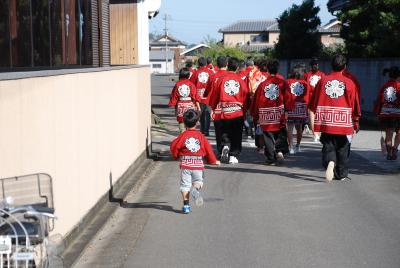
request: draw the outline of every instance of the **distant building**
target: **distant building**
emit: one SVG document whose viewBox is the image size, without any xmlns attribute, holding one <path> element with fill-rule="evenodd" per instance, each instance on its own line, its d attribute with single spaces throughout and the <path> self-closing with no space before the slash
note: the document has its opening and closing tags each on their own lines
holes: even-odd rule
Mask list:
<svg viewBox="0 0 400 268">
<path fill-rule="evenodd" d="M 179 63 L 181 62 L 181 58 L 180 54 L 186 49 L 187 45 L 187 44 L 170 35 L 164 36 L 166 35 L 164 35 L 150 42 L 150 48 L 149 46 L 150 51 L 165 51 L 166 49 L 170 51 L 173 51 L 174 55 L 174 66 L 173 71 L 177 71 L 179 67 Z"/>
<path fill-rule="evenodd" d="M 341 22 L 340 21 L 336 19 L 332 19 L 332 20 L 323 26 L 321 26 L 318 30 L 320 34 L 321 38 L 321 43 L 326 47 L 334 47 L 340 45 L 344 45 L 344 40 L 340 37 L 340 33 L 342 26 Z"/>
<path fill-rule="evenodd" d="M 204 52 L 204 50 L 208 49 L 209 47 L 208 45 L 204 44 L 200 44 L 193 46 L 182 52 L 180 55 L 182 58 L 182 63 L 186 62 L 187 61 L 191 61 L 195 62 L 198 58 L 198 56 Z"/>
<path fill-rule="evenodd" d="M 240 47 L 247 51 L 261 51 L 269 48 L 273 48 L 279 39 L 280 32 L 278 22 L 275 20 L 246 20 L 244 21 L 239 21 L 232 24 L 219 30 L 219 32 L 223 34 L 223 44 L 227 47 Z M 335 46 L 343 43 L 343 39 L 340 38 L 341 23 L 337 20 L 334 20 L 323 26 L 318 28 L 318 31 L 321 35 L 321 41 L 324 46 Z"/>
<path fill-rule="evenodd" d="M 225 27 L 218 31 L 223 34 L 223 43 L 225 47 L 234 47 L 238 46 L 243 48 L 249 51 L 258 51 L 263 50 L 269 48 L 273 48 L 278 41 L 279 35 L 279 29 L 278 24 L 276 20 L 242 20 L 244 21 L 239 21 Z"/>
<path fill-rule="evenodd" d="M 174 65 L 174 51 L 167 51 L 167 54 L 165 51 L 157 50 L 155 51 L 150 51 L 150 57 L 151 73 L 160 73 L 164 74 L 169 73 L 174 73 L 175 70 Z"/>
</svg>

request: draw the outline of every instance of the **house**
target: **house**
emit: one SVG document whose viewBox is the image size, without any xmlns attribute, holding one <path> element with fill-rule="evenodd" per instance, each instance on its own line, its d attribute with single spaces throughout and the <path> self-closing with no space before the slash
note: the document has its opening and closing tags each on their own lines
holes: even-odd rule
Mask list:
<svg viewBox="0 0 400 268">
<path fill-rule="evenodd" d="M 166 35 L 160 36 L 160 37 L 150 42 L 149 50 L 152 51 L 163 51 L 168 50 L 173 51 L 174 55 L 174 66 L 173 71 L 177 71 L 179 67 L 179 63 L 181 62 L 181 57 L 180 55 L 182 51 L 184 51 L 187 46 L 187 44 L 170 35 Z"/>
<path fill-rule="evenodd" d="M 258 51 L 269 48 L 273 48 L 278 41 L 279 35 L 279 31 L 278 24 L 276 20 L 242 20 L 234 23 L 223 28 L 218 31 L 223 34 L 223 42 L 224 46 L 229 47 L 234 47 L 238 46 L 243 48 L 249 51 Z"/>
<path fill-rule="evenodd" d="M 116 190 L 137 163 L 146 158 L 151 143 L 151 100 L 148 29 L 149 18 L 155 15 L 161 4 L 161 0 L 84 0 L 30 1 L 9 0 L 0 2 L 0 130 L 0 164 L 0 178 L 14 177 L 26 174 L 47 173 L 53 178 L 54 205 L 57 219 L 54 232 L 67 236 L 66 241 L 71 241 L 68 236 L 78 230 L 83 219 L 92 212 L 98 202 L 107 202 L 111 183 Z"/>
<path fill-rule="evenodd" d="M 182 63 L 186 63 L 184 62 L 190 61 L 194 62 L 198 59 L 198 55 L 201 55 L 204 51 L 205 50 L 209 48 L 209 46 L 205 44 L 199 44 L 194 46 L 193 46 L 182 52 L 180 55 L 182 58 L 181 64 Z"/>
<path fill-rule="evenodd" d="M 273 48 L 278 41 L 280 32 L 278 22 L 275 20 L 241 20 L 219 30 L 219 32 L 223 34 L 223 44 L 227 47 L 240 47 L 246 51 L 261 51 L 269 48 Z M 324 46 L 331 46 L 343 44 L 343 40 L 339 37 L 341 25 L 339 21 L 335 20 L 319 28 L 318 30 L 321 35 L 321 41 Z"/>
<path fill-rule="evenodd" d="M 150 51 L 150 59 L 151 73 L 160 73 L 165 74 L 170 73 L 174 73 L 174 51 L 165 51 L 158 50 L 154 51 Z"/>
<path fill-rule="evenodd" d="M 332 20 L 323 26 L 319 27 L 318 32 L 320 33 L 321 39 L 321 43 L 326 47 L 333 47 L 341 45 L 344 45 L 344 39 L 341 38 L 340 35 L 341 28 L 342 26 L 340 21 L 336 19 L 332 19 Z"/>
</svg>

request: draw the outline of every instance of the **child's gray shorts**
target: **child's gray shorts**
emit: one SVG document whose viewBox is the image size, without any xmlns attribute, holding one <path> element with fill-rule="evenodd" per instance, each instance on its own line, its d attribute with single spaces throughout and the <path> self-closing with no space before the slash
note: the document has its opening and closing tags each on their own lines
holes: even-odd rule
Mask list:
<svg viewBox="0 0 400 268">
<path fill-rule="evenodd" d="M 195 183 L 199 184 L 202 188 L 203 184 L 204 170 L 197 170 L 181 169 L 180 192 L 189 192 L 191 188 L 191 186 Z"/>
</svg>

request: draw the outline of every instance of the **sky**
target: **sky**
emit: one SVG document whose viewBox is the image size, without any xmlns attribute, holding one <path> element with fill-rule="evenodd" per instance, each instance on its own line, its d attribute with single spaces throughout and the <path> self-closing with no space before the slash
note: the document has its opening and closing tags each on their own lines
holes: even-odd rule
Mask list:
<svg viewBox="0 0 400 268">
<path fill-rule="evenodd" d="M 150 21 L 150 33 L 163 34 L 165 26 L 163 18 L 167 13 L 167 26 L 169 34 L 188 44 L 197 44 L 202 42 L 208 37 L 214 38 L 218 41 L 222 39 L 222 34 L 218 30 L 238 20 L 259 19 L 275 19 L 285 10 L 292 6 L 292 4 L 301 4 L 302 0 L 246 0 L 244 1 L 238 0 L 162 0 L 160 12 L 157 16 Z M 321 9 L 319 14 L 322 24 L 329 22 L 333 17 L 328 11 L 326 5 L 329 0 L 315 0 L 315 2 Z"/>
</svg>

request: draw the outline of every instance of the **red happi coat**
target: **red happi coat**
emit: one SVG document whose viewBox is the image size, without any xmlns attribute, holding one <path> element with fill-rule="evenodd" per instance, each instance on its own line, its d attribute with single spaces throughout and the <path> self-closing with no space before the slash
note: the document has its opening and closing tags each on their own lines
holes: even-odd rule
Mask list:
<svg viewBox="0 0 400 268">
<path fill-rule="evenodd" d="M 204 97 L 206 98 L 204 102 L 205 104 L 209 105 L 210 97 L 213 93 L 217 84 L 217 82 L 221 77 L 225 76 L 228 72 L 227 70 L 221 70 L 220 68 L 220 70 L 210 77 L 210 79 L 205 92 Z M 216 108 L 213 111 L 213 115 L 212 113 L 213 119 L 214 120 L 220 120 L 221 118 L 221 108 L 220 104 L 217 104 Z"/>
<path fill-rule="evenodd" d="M 279 131 L 285 124 L 285 116 L 284 114 L 285 110 L 293 110 L 293 103 L 285 103 L 284 99 L 287 88 L 287 84 L 284 79 L 279 78 L 274 75 L 270 75 L 266 80 L 259 85 L 254 95 L 250 111 L 252 116 L 255 123 L 259 124 L 263 131 L 273 132 L 274 131 Z"/>
<path fill-rule="evenodd" d="M 309 99 L 309 88 L 306 81 L 302 79 L 287 79 L 287 90 L 285 96 L 285 103 L 289 103 L 293 106 L 293 110 L 288 110 L 288 120 L 301 120 L 306 119 L 308 114 L 307 110 Z"/>
<path fill-rule="evenodd" d="M 315 113 L 314 125 L 315 131 L 329 134 L 346 135 L 350 135 L 354 133 L 354 129 L 357 128 L 359 119 L 361 115 L 360 105 L 356 86 L 353 81 L 343 75 L 342 72 L 332 72 L 332 73 L 323 77 L 317 85 L 312 99 L 309 106 L 311 111 Z"/>
<path fill-rule="evenodd" d="M 182 124 L 183 120 L 183 115 L 187 110 L 191 109 L 195 109 L 196 107 L 195 103 L 200 101 L 197 94 L 197 91 L 193 83 L 188 79 L 180 79 L 175 85 L 172 91 L 170 96 L 170 100 L 168 105 L 175 107 L 176 111 L 177 121 Z"/>
<path fill-rule="evenodd" d="M 246 84 L 239 75 L 233 72 L 228 72 L 223 76 L 216 82 L 215 89 L 211 95 L 210 94 L 209 104 L 214 111 L 219 104 L 221 108 L 221 119 L 232 119 L 237 118 L 243 116 L 247 108 L 249 97 L 249 92 L 248 88 Z"/>
<path fill-rule="evenodd" d="M 391 79 L 383 85 L 378 94 L 378 96 L 375 104 L 374 111 L 380 118 L 400 118 L 400 82 L 393 79 Z"/>
<path fill-rule="evenodd" d="M 209 164 L 214 164 L 217 160 L 212 148 L 205 136 L 197 130 L 193 129 L 188 129 L 179 135 L 177 138 L 173 140 L 170 146 L 170 150 L 174 159 L 176 160 L 180 157 L 180 168 L 184 169 L 197 170 L 204 170 L 204 165 L 203 158 L 204 156 Z"/>
<path fill-rule="evenodd" d="M 190 74 L 189 79 L 192 79 L 193 75 L 195 75 L 197 71 L 197 70 L 192 67 L 190 67 L 189 70 Z"/>
<path fill-rule="evenodd" d="M 309 87 L 309 96 L 311 97 L 314 91 L 317 84 L 325 75 L 326 74 L 322 72 L 318 70 L 318 71 L 314 73 L 311 70 L 310 72 L 305 74 L 306 79 L 308 87 Z"/>
<path fill-rule="evenodd" d="M 204 95 L 205 90 L 207 86 L 210 76 L 214 74 L 215 73 L 206 66 L 202 66 L 204 67 L 200 67 L 197 71 L 191 78 L 191 80 L 195 85 L 197 89 L 197 93 L 202 103 L 205 100 Z"/>
</svg>

